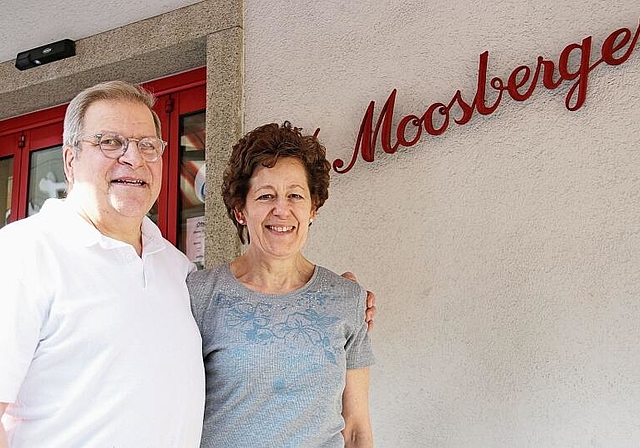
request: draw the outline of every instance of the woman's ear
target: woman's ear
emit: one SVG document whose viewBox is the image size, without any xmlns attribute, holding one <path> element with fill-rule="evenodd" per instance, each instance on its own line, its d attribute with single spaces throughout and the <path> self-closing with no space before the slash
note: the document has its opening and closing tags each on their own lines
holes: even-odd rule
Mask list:
<svg viewBox="0 0 640 448">
<path fill-rule="evenodd" d="M 313 208 L 315 209 L 312 209 L 310 216 L 309 226 L 311 226 L 315 219 L 317 215 L 317 209 Z"/>
<path fill-rule="evenodd" d="M 239 210 L 236 207 L 234 210 L 234 216 L 239 225 L 246 225 L 246 220 L 243 213 Z"/>
</svg>

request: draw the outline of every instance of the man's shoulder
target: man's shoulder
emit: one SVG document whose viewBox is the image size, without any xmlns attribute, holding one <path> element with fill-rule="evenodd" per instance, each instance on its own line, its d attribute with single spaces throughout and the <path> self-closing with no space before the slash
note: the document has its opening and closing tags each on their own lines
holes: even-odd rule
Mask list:
<svg viewBox="0 0 640 448">
<path fill-rule="evenodd" d="M 143 252 L 152 254 L 157 253 L 161 254 L 160 258 L 166 258 L 170 259 L 172 263 L 182 266 L 186 266 L 189 272 L 195 270 L 195 266 L 184 253 L 177 248 L 161 234 L 161 232 L 155 223 L 147 217 L 144 217 L 142 223 L 143 245 Z"/>
<path fill-rule="evenodd" d="M 34 271 L 38 265 L 40 257 L 43 252 L 48 252 L 51 247 L 55 245 L 47 229 L 45 219 L 44 221 L 41 216 L 35 215 L 9 224 L 0 229 L 0 271 L 9 278 L 20 278 L 28 272 Z"/>
<path fill-rule="evenodd" d="M 19 244 L 23 244 L 34 243 L 43 237 L 47 232 L 46 220 L 39 214 L 38 214 L 10 223 L 0 229 L 0 244 L 3 248 Z"/>
</svg>

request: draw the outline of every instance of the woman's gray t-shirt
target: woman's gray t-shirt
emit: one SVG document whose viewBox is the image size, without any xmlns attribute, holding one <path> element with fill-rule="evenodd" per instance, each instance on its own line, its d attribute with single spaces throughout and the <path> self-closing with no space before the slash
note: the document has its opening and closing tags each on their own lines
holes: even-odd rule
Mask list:
<svg viewBox="0 0 640 448">
<path fill-rule="evenodd" d="M 262 294 L 249 289 L 234 278 L 227 263 L 210 270 L 196 272 L 190 275 L 187 282 L 191 296 L 193 313 L 202 335 L 203 352 L 206 374 L 206 403 L 202 447 L 343 447 L 342 395 L 345 385 L 346 370 L 361 368 L 373 364 L 373 356 L 365 322 L 366 292 L 357 284 L 318 265 L 308 283 L 298 290 L 282 295 Z"/>
</svg>

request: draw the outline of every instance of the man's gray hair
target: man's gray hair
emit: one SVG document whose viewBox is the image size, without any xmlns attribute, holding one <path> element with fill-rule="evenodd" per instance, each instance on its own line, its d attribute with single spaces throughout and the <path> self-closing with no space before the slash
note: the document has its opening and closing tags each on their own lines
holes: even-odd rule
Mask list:
<svg viewBox="0 0 640 448">
<path fill-rule="evenodd" d="M 88 108 L 93 103 L 101 100 L 131 102 L 143 104 L 148 107 L 152 114 L 156 131 L 156 136 L 161 138 L 161 126 L 159 117 L 153 109 L 156 99 L 152 93 L 140 86 L 123 81 L 107 81 L 88 88 L 79 93 L 70 103 L 65 114 L 63 136 L 63 145 L 68 146 L 75 146 L 83 131 L 85 115 Z"/>
</svg>

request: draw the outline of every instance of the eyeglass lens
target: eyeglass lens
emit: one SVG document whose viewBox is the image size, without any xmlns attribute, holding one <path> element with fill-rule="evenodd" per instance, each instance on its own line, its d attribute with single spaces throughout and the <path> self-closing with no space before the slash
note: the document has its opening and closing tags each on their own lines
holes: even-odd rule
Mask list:
<svg viewBox="0 0 640 448">
<path fill-rule="evenodd" d="M 153 161 L 159 158 L 162 154 L 164 147 L 162 140 L 156 137 L 145 137 L 141 139 L 129 139 L 116 134 L 102 134 L 98 142 L 101 150 L 108 158 L 119 158 L 128 150 L 130 142 L 137 142 L 138 150 L 143 158 L 148 161 Z"/>
</svg>

